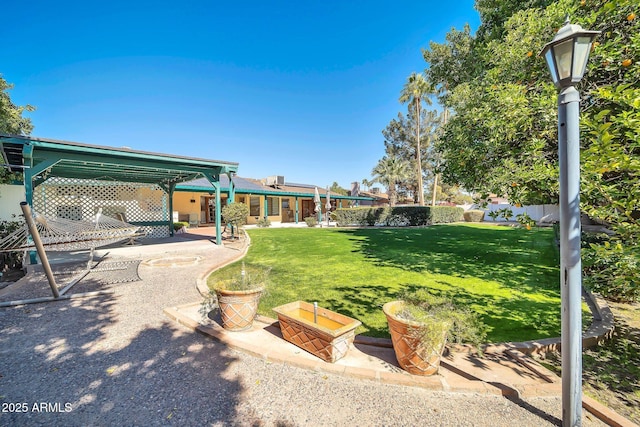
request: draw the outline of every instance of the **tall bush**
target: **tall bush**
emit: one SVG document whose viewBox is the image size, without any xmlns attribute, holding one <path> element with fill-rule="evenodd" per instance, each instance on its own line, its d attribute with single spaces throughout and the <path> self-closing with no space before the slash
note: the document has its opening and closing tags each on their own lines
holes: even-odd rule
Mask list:
<svg viewBox="0 0 640 427">
<path fill-rule="evenodd" d="M 245 225 L 247 218 L 249 214 L 249 207 L 244 203 L 233 202 L 223 207 L 221 211 L 223 219 L 229 224 L 233 226 L 238 229 Z"/>
<path fill-rule="evenodd" d="M 463 220 L 463 208 L 442 206 L 429 207 L 413 206 L 400 206 L 398 207 L 373 207 L 341 208 L 332 213 L 332 218 L 337 222 L 339 226 L 372 226 L 376 225 L 387 226 L 425 226 L 433 224 L 455 222 Z"/>
</svg>

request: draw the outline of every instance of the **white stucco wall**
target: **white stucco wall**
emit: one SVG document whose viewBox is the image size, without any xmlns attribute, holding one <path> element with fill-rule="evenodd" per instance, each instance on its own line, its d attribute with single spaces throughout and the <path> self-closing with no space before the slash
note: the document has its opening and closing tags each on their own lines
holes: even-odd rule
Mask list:
<svg viewBox="0 0 640 427">
<path fill-rule="evenodd" d="M 15 220 L 14 214 L 17 215 L 21 215 L 22 213 L 20 206 L 20 202 L 25 201 L 25 196 L 24 187 L 21 185 L 12 185 L 0 184 L 0 220 L 8 221 Z"/>
<path fill-rule="evenodd" d="M 493 221 L 487 214 L 492 211 L 496 211 L 505 208 L 512 209 L 513 215 L 510 219 L 510 221 L 515 221 L 518 214 L 527 213 L 534 221 L 539 221 L 543 218 L 545 218 L 547 222 L 559 221 L 559 205 L 534 205 L 518 207 L 507 204 L 489 204 L 485 210 L 486 213 L 484 221 Z M 506 221 L 502 218 L 497 218 L 495 222 Z"/>
</svg>

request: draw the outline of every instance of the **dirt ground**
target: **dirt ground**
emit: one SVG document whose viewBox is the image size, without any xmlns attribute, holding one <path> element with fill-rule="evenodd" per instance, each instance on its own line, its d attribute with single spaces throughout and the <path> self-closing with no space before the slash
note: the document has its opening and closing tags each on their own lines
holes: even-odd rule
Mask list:
<svg viewBox="0 0 640 427">
<path fill-rule="evenodd" d="M 636 423 L 640 424 L 640 303 L 628 304 L 608 302 L 615 319 L 616 329 L 611 340 L 596 347 L 583 351 L 583 391 L 585 395 L 589 396 Z M 549 367 L 558 373 L 560 372 L 561 361 L 559 353 L 547 354 L 545 362 L 549 363 Z"/>
</svg>

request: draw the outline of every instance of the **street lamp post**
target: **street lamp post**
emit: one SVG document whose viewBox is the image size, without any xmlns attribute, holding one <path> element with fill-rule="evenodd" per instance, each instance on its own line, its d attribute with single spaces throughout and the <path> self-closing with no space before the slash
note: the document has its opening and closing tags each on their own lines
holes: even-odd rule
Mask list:
<svg viewBox="0 0 640 427">
<path fill-rule="evenodd" d="M 580 252 L 581 227 L 580 220 L 580 169 L 579 94 L 574 85 L 582 80 L 593 39 L 601 32 L 595 31 L 587 31 L 578 25 L 573 25 L 567 20 L 551 42 L 546 45 L 542 51 L 552 76 L 553 81 L 559 91 L 558 100 L 558 144 L 560 179 L 560 236 L 561 314 L 562 397 L 563 426 L 580 426 L 582 410 L 582 358 L 581 303 L 582 275 Z"/>
</svg>

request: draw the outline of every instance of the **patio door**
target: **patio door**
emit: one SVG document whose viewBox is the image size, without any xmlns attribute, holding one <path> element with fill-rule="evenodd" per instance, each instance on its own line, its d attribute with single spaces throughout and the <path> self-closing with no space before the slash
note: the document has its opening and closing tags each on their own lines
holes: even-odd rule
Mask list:
<svg viewBox="0 0 640 427">
<path fill-rule="evenodd" d="M 216 200 L 215 196 L 204 196 L 202 203 L 202 210 L 203 220 L 208 224 L 215 224 L 215 211 L 216 205 L 215 200 Z M 227 204 L 227 196 L 223 196 L 221 199 L 221 208 Z"/>
<path fill-rule="evenodd" d="M 209 224 L 214 223 L 215 223 L 215 197 L 204 197 L 204 202 L 205 222 Z"/>
<path fill-rule="evenodd" d="M 290 200 L 289 198 L 285 198 L 281 199 L 281 208 L 282 206 L 281 214 L 282 222 L 293 222 L 294 220 L 294 213 L 291 209 Z"/>
<path fill-rule="evenodd" d="M 315 205 L 312 199 L 308 200 L 302 200 L 302 218 L 300 219 L 304 220 L 304 218 L 311 217 L 316 217 L 316 214 L 314 210 L 315 209 Z"/>
</svg>

